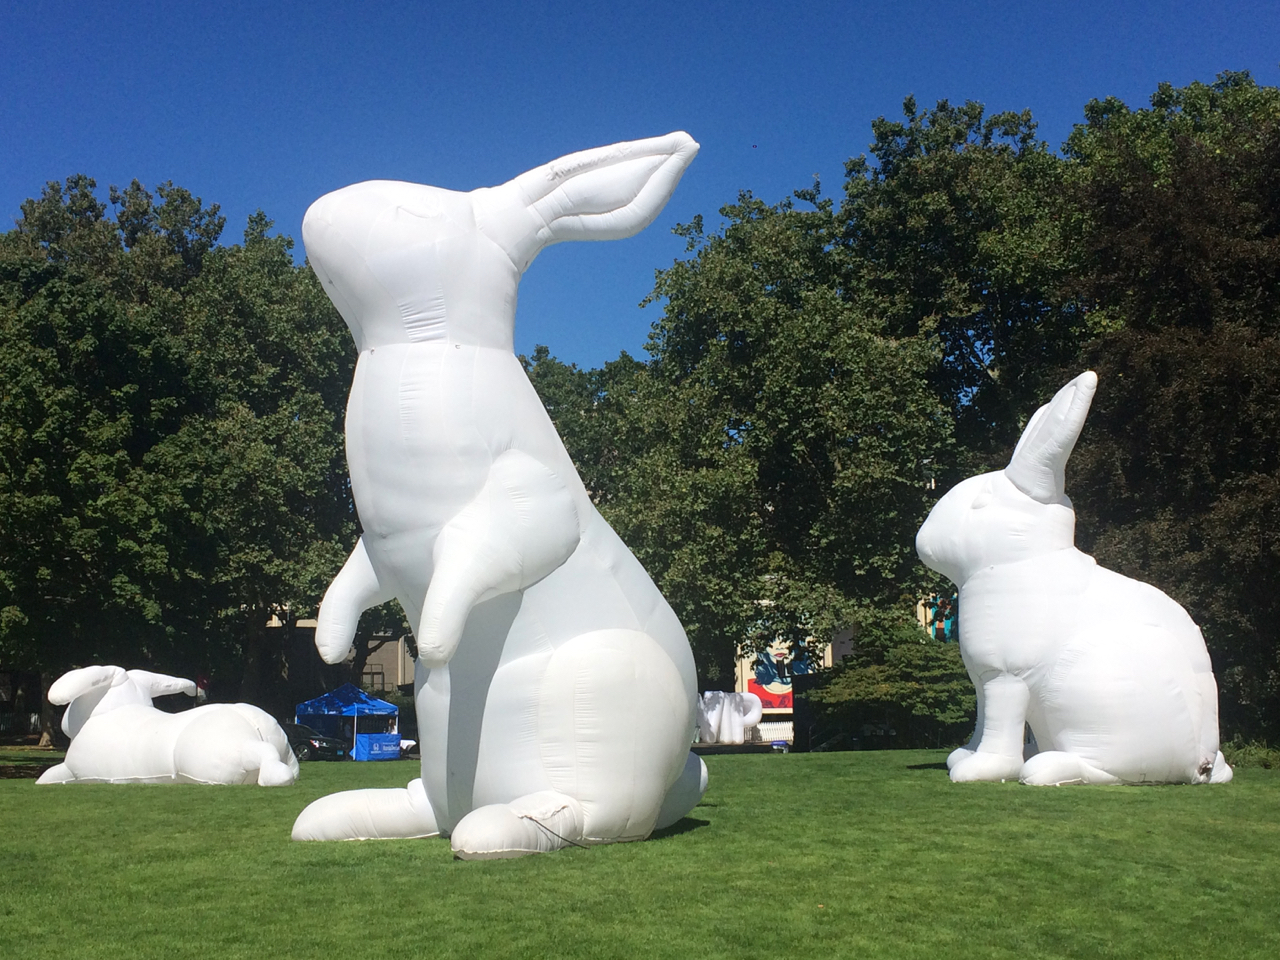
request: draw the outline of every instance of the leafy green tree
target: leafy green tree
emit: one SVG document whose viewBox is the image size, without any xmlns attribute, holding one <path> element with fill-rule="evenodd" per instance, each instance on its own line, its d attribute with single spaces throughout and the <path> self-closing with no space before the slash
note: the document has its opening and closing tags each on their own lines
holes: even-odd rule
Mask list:
<svg viewBox="0 0 1280 960">
<path fill-rule="evenodd" d="M 816 189 L 799 194 L 813 209 L 799 209 L 791 202 L 770 206 L 747 195 L 720 211 L 728 221 L 720 231 L 706 231 L 700 218 L 681 230 L 693 255 L 660 272 L 651 302 L 665 301 L 664 314 L 655 325 L 646 366 L 624 357 L 601 371 L 576 371 L 537 353 L 529 369 L 603 513 L 647 568 L 687 628 L 705 685 L 730 683 L 738 653 L 783 637 L 797 643 L 810 636 L 825 638 L 869 604 L 900 601 L 920 578 L 912 547 L 914 532 L 928 506 L 921 464 L 945 452 L 951 439 L 948 419 L 927 382 L 936 357 L 922 336 L 891 336 L 882 322 L 844 297 L 836 217 Z"/>
<path fill-rule="evenodd" d="M 958 644 L 941 642 L 927 635 L 912 618 L 884 610 L 877 615 L 863 616 L 854 653 L 836 665 L 824 684 L 806 695 L 819 711 L 824 723 L 858 736 L 864 728 L 894 730 L 893 746 L 942 746 L 962 742 L 972 731 L 976 715 L 976 693 L 961 658 Z"/>
<path fill-rule="evenodd" d="M 1159 87 L 1148 109 L 1132 110 L 1116 99 L 1094 101 L 1061 155 L 1039 141 L 1029 112 L 987 115 L 978 103 L 921 109 L 908 97 L 902 121 L 876 120 L 869 156 L 850 161 L 838 210 L 809 190 L 799 194 L 813 209 L 767 205 L 747 195 L 723 210 L 724 227 L 706 232 L 700 219 L 682 229 L 693 255 L 660 273 L 652 300 L 666 302 L 644 365 L 630 360 L 605 372 L 564 367 L 543 351 L 528 367 L 602 510 L 644 562 L 687 625 L 705 683 L 722 686 L 740 649 L 857 620 L 865 629 L 855 660 L 836 673 L 827 699 L 949 724 L 964 685 L 953 650 L 919 644 L 910 625 L 881 630 L 924 586 L 909 545 L 926 508 L 919 469 L 925 463 L 941 484 L 1003 463 L 1027 418 L 1060 384 L 1088 365 L 1100 371 L 1102 387 L 1069 471 L 1083 546 L 1117 569 L 1157 584 L 1186 605 L 1204 630 L 1217 667 L 1227 734 L 1280 737 L 1280 514 L 1279 348 L 1280 222 L 1280 92 L 1230 72 L 1211 84 Z"/>
<path fill-rule="evenodd" d="M 1061 157 L 1036 141 L 1030 115 L 999 114 L 986 120 L 977 104 L 920 111 L 907 99 L 904 122 L 876 122 L 873 160 L 851 160 L 842 214 L 850 266 L 849 294 L 886 319 L 891 330 L 926 334 L 940 349 L 934 383 L 956 419 L 957 461 L 939 470 L 942 480 L 1002 463 L 1027 416 L 1064 381 L 1088 366 L 1099 371 L 1103 384 L 1070 469 L 1069 485 L 1080 517 L 1080 543 L 1110 566 L 1157 584 L 1187 606 L 1206 634 L 1222 691 L 1224 731 L 1245 736 L 1280 737 L 1280 595 L 1275 537 L 1280 435 L 1272 428 L 1277 400 L 1277 285 L 1280 281 L 1280 93 L 1241 73 L 1225 73 L 1213 84 L 1161 85 L 1147 109 L 1132 110 L 1115 98 L 1091 102 Z"/>
<path fill-rule="evenodd" d="M 839 211 L 848 276 L 846 295 L 883 321 L 890 336 L 926 337 L 938 351 L 930 379 L 955 421 L 962 463 L 938 465 L 945 480 L 957 479 L 1008 454 L 1029 404 L 1046 393 L 1045 375 L 1074 356 L 1087 329 L 1085 313 L 1066 288 L 1075 261 L 1067 237 L 1075 219 L 1064 189 L 1069 165 L 1038 139 L 1030 112 L 986 114 L 982 105 L 971 101 L 957 107 L 944 100 L 924 112 L 908 96 L 902 122 L 880 118 L 873 123 L 872 163 L 863 155 L 847 162 L 843 202 Z"/>
<path fill-rule="evenodd" d="M 182 388 L 181 364 L 166 329 L 163 297 L 150 296 L 141 304 L 128 291 L 134 278 L 120 272 L 120 235 L 93 193 L 94 181 L 74 176 L 65 185 L 49 184 L 40 200 L 26 202 L 17 229 L 0 238 L 0 263 L 3 312 L 0 324 L 0 410 L 0 565 L 0 627 L 6 663 L 56 669 L 85 655 L 87 646 L 114 652 L 124 647 L 162 644 L 161 605 L 152 586 L 169 568 L 150 500 L 150 480 L 140 461 L 142 453 L 175 427 Z"/>
<path fill-rule="evenodd" d="M 1145 109 L 1132 110 L 1116 99 L 1091 102 L 1067 146 L 1075 169 L 1072 196 L 1082 212 L 1076 241 L 1084 256 L 1074 279 L 1079 297 L 1091 306 L 1098 336 L 1082 347 L 1075 367 L 1092 366 L 1102 379 L 1094 408 L 1070 467 L 1069 483 L 1080 519 L 1080 542 L 1110 566 L 1158 584 L 1186 606 L 1205 632 L 1220 685 L 1225 731 L 1249 737 L 1280 736 L 1280 372 L 1280 89 L 1259 86 L 1245 73 L 1225 73 L 1213 84 L 1161 85 Z"/>
<path fill-rule="evenodd" d="M 647 371 L 645 365 L 624 352 L 615 360 L 606 362 L 603 367 L 584 370 L 553 358 L 546 346 L 538 345 L 532 356 L 520 358 L 528 375 L 554 422 L 590 495 L 598 507 L 615 499 L 634 460 L 640 455 L 644 432 L 632 428 L 633 414 L 638 397 L 637 389 Z"/>
<path fill-rule="evenodd" d="M 260 213 L 250 219 L 242 245 L 218 246 L 224 218 L 182 189 L 165 183 L 152 194 L 137 183 L 109 193 L 115 215 L 94 195 L 94 180 L 81 176 L 48 185 L 40 198 L 24 203 L 16 229 L 0 236 L 0 658 L 8 665 L 56 673 L 75 664 L 112 661 L 182 671 L 246 672 L 247 690 L 256 693 L 268 655 L 260 636 L 270 611 L 311 607 L 355 534 L 342 454 L 341 413 L 354 359 L 345 331 L 310 270 L 293 265 L 287 238 L 267 236 L 271 223 Z"/>
</svg>

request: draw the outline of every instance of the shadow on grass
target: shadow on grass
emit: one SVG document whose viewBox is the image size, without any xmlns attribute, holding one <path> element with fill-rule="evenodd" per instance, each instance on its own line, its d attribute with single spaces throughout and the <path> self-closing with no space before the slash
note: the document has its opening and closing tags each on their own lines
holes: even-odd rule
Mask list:
<svg viewBox="0 0 1280 960">
<path fill-rule="evenodd" d="M 946 762 L 938 762 L 936 763 L 931 763 L 908 765 L 906 769 L 913 770 L 948 770 Z"/>
<path fill-rule="evenodd" d="M 688 817 L 684 817 L 671 826 L 653 831 L 650 836 L 649 840 L 658 840 L 680 835 L 710 825 L 710 821 Z"/>
</svg>

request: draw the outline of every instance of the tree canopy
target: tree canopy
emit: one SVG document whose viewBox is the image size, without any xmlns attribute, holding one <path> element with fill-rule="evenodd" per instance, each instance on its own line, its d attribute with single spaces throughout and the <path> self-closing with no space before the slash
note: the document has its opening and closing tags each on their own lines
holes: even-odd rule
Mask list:
<svg viewBox="0 0 1280 960">
<path fill-rule="evenodd" d="M 310 609 L 353 536 L 354 520 L 345 479 L 340 420 L 354 357 L 345 330 L 310 271 L 293 265 L 288 238 L 268 236 L 271 223 L 261 212 L 250 218 L 241 244 L 220 247 L 221 214 L 177 186 L 111 188 L 109 206 L 96 197 L 94 180 L 81 176 L 48 185 L 40 198 L 25 203 L 15 229 L 0 237 L 0 652 L 7 665 L 55 672 L 76 663 L 116 661 L 206 672 L 231 660 L 254 662 L 253 630 L 264 625 L 272 609 Z"/>
<path fill-rule="evenodd" d="M 953 648 L 928 640 L 909 623 L 916 599 L 943 586 L 915 561 L 914 534 L 936 496 L 961 477 L 1003 465 L 1027 417 L 1065 381 L 1089 366 L 1102 378 L 1094 409 L 1067 471 L 1083 546 L 1106 564 L 1170 592 L 1201 625 L 1215 662 L 1227 733 L 1280 738 L 1280 368 L 1280 90 L 1227 72 L 1211 83 L 1160 87 L 1141 109 L 1110 99 L 1092 101 L 1061 151 L 1040 141 L 1032 115 L 943 101 L 926 110 L 907 97 L 901 119 L 873 121 L 869 153 L 848 161 L 838 198 L 825 197 L 816 183 L 775 204 L 742 192 L 711 225 L 701 217 L 679 227 L 687 252 L 659 273 L 648 303 L 657 314 L 644 360 L 625 354 L 595 370 L 563 364 L 542 347 L 523 360 L 599 509 L 640 558 L 687 627 L 704 687 L 728 686 L 739 654 L 782 638 L 822 642 L 841 626 L 861 628 L 855 652 L 821 696 L 832 710 L 877 710 L 934 736 L 972 708 Z M 261 212 L 249 220 L 240 243 L 223 245 L 220 211 L 172 184 L 111 188 L 104 202 L 90 178 L 51 183 L 0 239 L 0 663 L 42 671 L 111 658 L 187 671 L 233 665 L 251 679 L 273 655 L 258 635 L 270 610 L 312 610 L 357 532 L 342 452 L 341 419 L 355 351 L 319 284 Z M 395 610 L 379 610 L 363 629 L 398 624 Z"/>
<path fill-rule="evenodd" d="M 1224 722 L 1243 736 L 1280 736 L 1280 500 L 1280 192 L 1280 89 L 1258 86 L 1247 74 L 1227 73 L 1214 83 L 1159 87 L 1149 109 L 1131 110 L 1115 99 L 1092 102 L 1067 146 L 1068 162 L 1079 169 L 1073 194 L 1082 211 L 1077 268 L 1071 282 L 1095 313 L 1097 335 L 1080 345 L 1078 365 L 1095 367 L 1103 385 L 1070 470 L 1082 544 L 1115 569 L 1156 583 L 1186 605 L 1208 640 L 1222 693 Z"/>
<path fill-rule="evenodd" d="M 720 212 L 728 221 L 722 232 L 706 233 L 700 219 L 682 228 L 691 256 L 660 272 L 652 300 L 665 299 L 665 314 L 655 325 L 646 366 L 625 358 L 597 372 L 563 370 L 538 353 L 530 369 L 604 514 L 650 571 L 684 623 L 706 681 L 730 682 L 740 646 L 826 634 L 853 619 L 861 606 L 898 601 L 920 578 L 911 544 L 926 501 L 922 462 L 938 458 L 951 440 L 950 419 L 928 386 L 935 355 L 922 335 L 891 337 L 884 322 L 844 295 L 833 207 L 810 191 L 807 210 L 788 202 L 770 206 L 746 194 Z M 625 469 L 601 470 L 624 457 Z M 608 427 L 592 433 L 591 421 Z"/>
<path fill-rule="evenodd" d="M 1003 465 L 1029 415 L 1080 369 L 1097 369 L 1102 386 L 1067 476 L 1080 521 L 1080 544 L 1103 562 L 1168 591 L 1201 623 L 1217 668 L 1228 732 L 1280 736 L 1280 549 L 1274 492 L 1280 487 L 1276 290 L 1280 266 L 1280 91 L 1227 72 L 1210 84 L 1162 85 L 1141 110 L 1112 99 L 1092 101 L 1062 152 L 1040 141 L 1029 111 L 987 114 L 980 104 L 920 106 L 907 97 L 902 121 L 875 120 L 870 155 L 849 160 L 840 205 L 822 198 L 816 185 L 772 206 L 744 193 L 711 230 L 700 218 L 680 229 L 693 255 L 660 272 L 650 302 L 662 304 L 645 362 L 591 371 L 560 369 L 545 351 L 532 365 L 535 380 L 608 517 L 649 568 L 691 631 L 705 683 L 721 685 L 733 654 L 779 636 L 820 638 L 835 621 L 866 623 L 866 640 L 834 689 L 866 692 L 925 655 L 889 643 L 928 581 L 910 550 L 915 529 L 930 505 L 922 468 L 944 489 L 965 475 Z M 954 700 L 933 713 L 947 723 Z"/>
</svg>

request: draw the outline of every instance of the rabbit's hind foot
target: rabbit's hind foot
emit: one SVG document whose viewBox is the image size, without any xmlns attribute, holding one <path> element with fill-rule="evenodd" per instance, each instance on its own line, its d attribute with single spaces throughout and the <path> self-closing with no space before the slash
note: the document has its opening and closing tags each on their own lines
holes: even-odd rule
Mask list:
<svg viewBox="0 0 1280 960">
<path fill-rule="evenodd" d="M 947 758 L 946 763 L 948 770 L 952 769 L 958 764 L 969 757 L 974 755 L 976 751 L 968 747 L 960 747 L 952 751 Z"/>
<path fill-rule="evenodd" d="M 680 776 L 668 791 L 664 799 L 655 823 L 655 829 L 663 829 L 676 823 L 693 810 L 705 793 L 708 783 L 708 774 L 705 764 L 699 756 L 690 752 Z"/>
<path fill-rule="evenodd" d="M 42 785 L 71 782 L 75 780 L 75 776 L 65 762 L 56 765 L 44 771 L 36 781 L 37 785 Z"/>
<path fill-rule="evenodd" d="M 1076 754 L 1060 751 L 1040 752 L 1023 764 L 1020 780 L 1024 785 L 1051 786 L 1075 784 L 1114 784 L 1120 782 L 1118 778 L 1088 763 Z"/>
<path fill-rule="evenodd" d="M 1232 781 L 1233 777 L 1233 770 L 1228 764 L 1220 750 L 1216 756 L 1209 780 L 1210 783 L 1228 783 Z"/>
<path fill-rule="evenodd" d="M 255 782 L 260 786 L 288 786 L 295 782 L 298 776 L 297 761 L 291 757 L 292 765 L 285 763 L 271 744 L 261 741 L 253 741 L 243 746 L 241 760 L 248 776 L 247 782 Z"/>
<path fill-rule="evenodd" d="M 268 787 L 273 786 L 287 786 L 293 784 L 297 778 L 297 770 L 275 757 L 271 757 L 263 760 L 258 769 L 256 782 L 260 786 Z"/>
<path fill-rule="evenodd" d="M 998 782 L 1018 779 L 1023 766 L 1023 761 L 1021 755 L 1011 757 L 996 753 L 977 751 L 953 765 L 950 770 L 950 779 L 954 782 Z"/>
<path fill-rule="evenodd" d="M 581 805 L 571 797 L 554 791 L 542 791 L 516 799 L 510 803 L 487 805 L 472 811 L 459 822 L 451 834 L 452 849 L 456 858 L 466 860 L 513 858 L 556 850 L 572 845 L 583 847 L 585 818 Z"/>
<path fill-rule="evenodd" d="M 295 822 L 292 832 L 292 840 L 414 839 L 436 836 L 440 832 L 420 779 L 414 779 L 406 789 L 364 789 L 340 792 L 319 798 L 304 809 Z"/>
</svg>

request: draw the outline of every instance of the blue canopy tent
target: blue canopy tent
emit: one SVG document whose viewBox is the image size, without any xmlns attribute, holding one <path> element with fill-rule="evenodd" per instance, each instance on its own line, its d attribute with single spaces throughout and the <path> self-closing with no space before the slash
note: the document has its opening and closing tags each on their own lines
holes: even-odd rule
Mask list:
<svg viewBox="0 0 1280 960">
<path fill-rule="evenodd" d="M 398 731 L 398 709 L 395 705 L 371 696 L 352 684 L 348 683 L 331 692 L 297 705 L 295 722 L 311 727 L 323 735 L 343 740 L 351 745 L 351 757 L 355 760 L 394 760 L 400 757 L 400 737 Z"/>
</svg>

